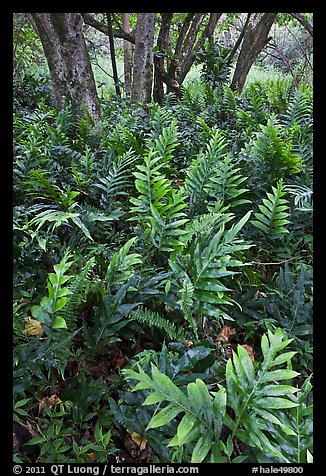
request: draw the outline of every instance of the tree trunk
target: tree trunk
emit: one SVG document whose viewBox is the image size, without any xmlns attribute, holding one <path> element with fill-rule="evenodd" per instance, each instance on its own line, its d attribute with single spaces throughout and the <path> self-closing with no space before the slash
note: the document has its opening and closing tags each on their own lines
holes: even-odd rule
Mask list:
<svg viewBox="0 0 326 476">
<path fill-rule="evenodd" d="M 71 100 L 74 115 L 78 117 L 84 116 L 84 108 L 86 108 L 95 121 L 100 120 L 100 110 L 93 72 L 91 66 L 82 30 L 83 20 L 80 13 L 28 13 L 27 15 L 40 37 L 48 65 L 55 93 L 58 109 L 63 107 L 65 98 Z"/>
<path fill-rule="evenodd" d="M 128 41 L 124 39 L 124 71 L 125 89 L 126 97 L 129 98 L 131 97 L 132 73 L 132 44 Z M 126 32 L 130 33 L 129 13 L 122 13 L 122 27 Z"/>
<path fill-rule="evenodd" d="M 133 75 L 132 92 L 131 99 L 137 101 L 148 103 L 151 101 L 153 81 L 153 57 L 154 33 L 155 13 L 139 13 L 138 16 L 135 34 L 134 68 Z"/>
<path fill-rule="evenodd" d="M 112 30 L 112 26 L 111 13 L 106 13 L 108 25 L 109 35 L 110 52 L 111 60 L 113 75 L 116 94 L 119 97 L 121 97 L 120 89 L 119 84 L 119 80 L 117 70 L 115 52 L 113 35 Z"/>
<path fill-rule="evenodd" d="M 168 50 L 169 35 L 170 31 L 171 22 L 173 17 L 173 13 L 161 13 L 162 20 L 157 42 L 157 46 L 159 50 L 157 55 L 154 55 L 154 64 L 155 68 L 154 81 L 154 89 L 153 93 L 154 101 L 160 104 L 163 102 L 164 91 L 162 74 L 161 73 L 164 68 L 164 52 Z"/>
<path fill-rule="evenodd" d="M 240 93 L 243 89 L 248 74 L 252 66 L 260 53 L 271 39 L 268 35 L 272 25 L 277 17 L 277 13 L 255 13 L 250 19 L 245 30 L 242 44 L 236 66 L 232 81 L 231 88 L 238 91 Z"/>
</svg>

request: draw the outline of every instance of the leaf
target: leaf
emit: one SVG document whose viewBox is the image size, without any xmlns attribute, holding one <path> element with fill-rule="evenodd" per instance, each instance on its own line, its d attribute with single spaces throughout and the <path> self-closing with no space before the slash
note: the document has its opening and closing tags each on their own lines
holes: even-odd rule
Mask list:
<svg viewBox="0 0 326 476">
<path fill-rule="evenodd" d="M 130 435 L 131 439 L 136 443 L 139 448 L 140 451 L 143 451 L 146 447 L 147 443 L 147 439 L 146 438 L 131 430 L 127 429 L 127 431 Z"/>
<path fill-rule="evenodd" d="M 170 422 L 176 416 L 182 411 L 182 407 L 178 405 L 173 405 L 175 404 L 171 403 L 152 418 L 146 428 L 146 430 L 150 429 L 151 428 L 156 428 L 164 425 Z"/>
<path fill-rule="evenodd" d="M 25 328 L 22 332 L 26 335 L 39 335 L 43 333 L 44 331 L 41 324 L 38 320 L 37 320 L 29 317 L 24 320 L 26 321 Z"/>
<path fill-rule="evenodd" d="M 191 457 L 191 463 L 201 463 L 210 451 L 212 444 L 211 438 L 209 434 L 207 434 L 200 437 L 195 446 Z"/>
<path fill-rule="evenodd" d="M 177 434 L 179 445 L 184 445 L 187 441 L 187 437 L 189 433 L 192 429 L 197 420 L 195 415 L 189 414 L 186 413 L 179 424 L 177 431 Z"/>
<path fill-rule="evenodd" d="M 55 329 L 66 329 L 67 327 L 67 325 L 65 319 L 61 317 L 55 317 L 54 321 L 53 322 L 52 328 Z"/>
</svg>

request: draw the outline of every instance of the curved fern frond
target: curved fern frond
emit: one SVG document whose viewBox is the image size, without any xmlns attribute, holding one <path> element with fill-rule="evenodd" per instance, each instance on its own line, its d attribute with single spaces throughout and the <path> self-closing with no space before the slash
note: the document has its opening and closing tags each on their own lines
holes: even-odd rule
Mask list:
<svg viewBox="0 0 326 476">
<path fill-rule="evenodd" d="M 156 328 L 164 332 L 168 335 L 170 339 L 175 339 L 180 336 L 180 330 L 177 330 L 175 324 L 162 316 L 158 313 L 140 306 L 139 308 L 133 310 L 129 315 L 129 319 L 133 319 L 140 323 L 145 325 L 151 328 Z"/>
<path fill-rule="evenodd" d="M 63 309 L 58 312 L 58 316 L 64 318 L 66 322 L 68 329 L 72 327 L 76 320 L 78 316 L 78 312 L 85 301 L 86 298 L 89 291 L 90 283 L 90 279 L 89 279 L 91 271 L 95 263 L 95 258 L 91 257 L 86 263 L 83 269 L 75 276 L 73 280 L 68 287 L 70 294 L 69 300 Z"/>
<path fill-rule="evenodd" d="M 227 144 L 223 136 L 223 132 L 219 131 L 212 131 L 210 140 L 206 147 L 206 150 L 200 152 L 196 159 L 193 160 L 186 174 L 185 189 L 189 197 L 189 204 L 190 212 L 194 214 L 198 211 L 202 211 L 206 199 L 210 191 L 210 179 L 216 175 L 220 160 L 224 157 Z"/>
<path fill-rule="evenodd" d="M 137 237 L 133 237 L 124 244 L 121 249 L 114 253 L 108 266 L 105 280 L 107 284 L 111 287 L 119 285 L 123 282 L 127 281 L 133 274 L 133 266 L 138 264 L 142 264 L 142 259 L 140 254 L 136 253 L 129 253 L 131 246 L 137 241 Z"/>
<path fill-rule="evenodd" d="M 302 158 L 292 151 L 292 142 L 284 139 L 284 131 L 279 121 L 273 113 L 268 120 L 267 125 L 260 125 L 260 130 L 256 133 L 256 137 L 251 144 L 251 155 L 264 169 L 264 174 L 271 179 L 279 179 L 291 174 L 299 173 L 302 169 Z"/>
<path fill-rule="evenodd" d="M 290 127 L 295 123 L 302 127 L 309 126 L 312 122 L 312 114 L 313 110 L 312 105 L 312 101 L 298 91 L 295 91 L 293 94 L 286 111 L 282 118 L 282 122 L 286 127 Z"/>
<path fill-rule="evenodd" d="M 128 188 L 130 188 L 132 175 L 131 176 L 132 165 L 135 161 L 136 157 L 133 151 L 130 148 L 126 153 L 112 161 L 108 174 L 104 177 L 99 178 L 99 182 L 94 184 L 96 188 L 102 191 L 102 196 L 106 203 L 110 204 L 119 197 L 128 195 Z"/>
<path fill-rule="evenodd" d="M 233 303 L 232 299 L 225 294 L 230 291 L 220 279 L 237 273 L 230 268 L 242 267 L 243 263 L 239 260 L 232 258 L 234 252 L 247 249 L 252 245 L 245 244 L 242 240 L 236 238 L 236 236 L 248 220 L 251 212 L 248 212 L 239 222 L 226 231 L 223 224 L 215 235 L 211 236 L 200 236 L 196 238 L 191 246 L 176 255 L 172 255 L 169 262 L 171 267 L 181 282 L 188 277 L 194 287 L 193 302 L 193 309 L 199 315 L 206 315 L 216 317 L 223 317 L 231 319 L 224 311 L 221 306 L 225 305 L 229 305 Z"/>
<path fill-rule="evenodd" d="M 290 416 L 300 407 L 295 396 L 298 389 L 284 382 L 300 374 L 287 368 L 276 368 L 285 363 L 289 364 L 295 352 L 281 352 L 292 340 L 285 339 L 281 329 L 276 329 L 274 334 L 268 330 L 268 337 L 263 335 L 261 343 L 264 360 L 256 371 L 246 349 L 238 344 L 238 351 L 233 353 L 233 360 L 229 359 L 226 368 L 226 388 L 218 384 L 218 392 L 211 391 L 199 377 L 184 388 L 180 388 L 151 362 L 151 375 L 147 374 L 139 364 L 137 369 L 123 369 L 122 371 L 132 388 L 132 392 L 150 390 L 142 404 L 146 406 L 152 405 L 152 415 L 145 431 L 173 423 L 175 430 L 173 438 L 168 442 L 168 447 L 176 446 L 183 449 L 186 460 L 192 463 L 230 461 L 232 452 L 232 438 L 236 437 L 253 448 L 263 451 L 263 453 L 287 462 L 297 462 L 296 455 L 289 461 L 289 455 L 282 451 L 276 439 L 283 436 L 296 438 L 297 434 L 292 417 L 283 422 L 283 415 Z M 221 433 L 223 424 L 230 428 L 232 434 L 230 438 L 231 448 L 221 441 Z M 227 412 L 227 406 L 233 408 L 234 420 Z M 304 411 L 300 408 L 302 418 Z"/>
<path fill-rule="evenodd" d="M 209 186 L 210 192 L 210 196 L 215 198 L 221 200 L 224 205 L 232 208 L 244 204 L 250 203 L 250 200 L 239 197 L 249 191 L 245 188 L 241 188 L 243 183 L 248 179 L 240 173 L 239 173 L 241 169 L 235 166 L 233 158 L 231 154 L 227 154 L 223 160 L 219 163 L 214 176 L 210 177 L 210 182 Z"/>
<path fill-rule="evenodd" d="M 284 190 L 288 192 L 294 196 L 294 202 L 296 209 L 300 211 L 309 212 L 313 211 L 313 191 L 310 187 L 303 185 L 285 185 Z"/>
<path fill-rule="evenodd" d="M 283 411 L 290 411 L 299 405 L 294 398 L 297 388 L 293 387 L 286 382 L 282 384 L 278 382 L 291 380 L 300 374 L 290 369 L 277 368 L 282 364 L 290 362 L 296 352 L 290 352 L 280 353 L 285 347 L 289 345 L 292 339 L 286 339 L 281 329 L 277 328 L 274 334 L 268 329 L 268 336 L 263 335 L 261 341 L 261 347 L 264 359 L 257 372 L 255 369 L 247 351 L 239 344 L 237 352 L 233 352 L 233 359 L 228 360 L 226 368 L 227 404 L 235 413 L 234 420 L 226 413 L 225 423 L 232 431 L 232 437 L 236 436 L 242 441 L 253 448 L 257 448 L 263 452 L 289 462 L 288 455 L 283 454 L 274 439 L 272 434 L 296 435 L 295 429 L 283 421 Z"/>
<path fill-rule="evenodd" d="M 272 187 L 273 193 L 267 193 L 267 198 L 262 198 L 263 204 L 258 205 L 260 212 L 254 212 L 256 219 L 251 222 L 254 226 L 273 239 L 282 237 L 285 233 L 289 233 L 288 229 L 284 227 L 290 223 L 288 219 L 290 215 L 289 210 L 288 202 L 286 199 L 282 198 L 286 193 L 283 188 L 283 181 L 279 180 L 276 187 Z"/>
</svg>

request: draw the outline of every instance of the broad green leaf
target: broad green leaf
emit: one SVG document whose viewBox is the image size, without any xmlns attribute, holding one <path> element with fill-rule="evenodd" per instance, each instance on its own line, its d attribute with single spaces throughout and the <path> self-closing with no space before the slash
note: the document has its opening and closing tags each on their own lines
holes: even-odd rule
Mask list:
<svg viewBox="0 0 326 476">
<path fill-rule="evenodd" d="M 200 437 L 195 446 L 191 457 L 191 463 L 201 463 L 207 455 L 209 452 L 213 444 L 211 434 L 208 433 Z M 216 442 L 213 443 L 216 444 Z"/>
<path fill-rule="evenodd" d="M 54 321 L 53 322 L 52 328 L 55 329 L 62 329 L 62 328 L 66 329 L 67 327 L 67 325 L 65 319 L 61 317 L 55 317 Z"/>
<path fill-rule="evenodd" d="M 174 418 L 182 411 L 182 407 L 178 405 L 175 405 L 171 403 L 157 414 L 153 416 L 146 428 L 146 430 L 150 429 L 151 428 L 156 428 L 165 425 L 171 421 Z"/>
</svg>

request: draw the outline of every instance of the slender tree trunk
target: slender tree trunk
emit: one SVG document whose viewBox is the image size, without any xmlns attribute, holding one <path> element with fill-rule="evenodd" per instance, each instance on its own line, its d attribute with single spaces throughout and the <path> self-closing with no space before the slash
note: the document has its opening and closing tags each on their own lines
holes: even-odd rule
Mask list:
<svg viewBox="0 0 326 476">
<path fill-rule="evenodd" d="M 148 103 L 151 101 L 153 81 L 153 57 L 154 33 L 155 13 L 139 13 L 138 16 L 135 34 L 134 70 L 133 75 L 132 94 L 131 99 L 137 101 Z"/>
<path fill-rule="evenodd" d="M 162 20 L 157 42 L 157 46 L 159 50 L 158 55 L 154 55 L 155 74 L 154 75 L 154 89 L 153 93 L 154 101 L 162 105 L 164 93 L 163 81 L 162 77 L 161 72 L 164 68 L 164 52 L 168 50 L 168 46 L 170 29 L 173 13 L 160 13 Z"/>
<path fill-rule="evenodd" d="M 128 41 L 124 39 L 124 71 L 125 89 L 126 97 L 129 98 L 131 97 L 132 73 L 132 44 Z M 129 13 L 122 13 L 122 27 L 126 32 L 130 33 Z"/>
<path fill-rule="evenodd" d="M 272 25 L 277 17 L 277 13 L 255 13 L 249 20 L 246 29 L 244 33 L 243 40 L 236 66 L 232 81 L 231 88 L 240 92 L 242 91 L 248 74 L 252 66 L 260 53 L 271 39 L 268 35 Z"/>
<path fill-rule="evenodd" d="M 114 42 L 112 30 L 112 25 L 111 14 L 107 12 L 107 18 L 109 34 L 110 53 L 111 59 L 112 67 L 114 82 L 116 94 L 117 96 L 121 97 L 121 94 L 119 84 L 119 80 L 117 70 L 115 54 Z"/>
<path fill-rule="evenodd" d="M 72 104 L 73 112 L 75 116 L 83 116 L 85 106 L 88 111 L 95 121 L 100 119 L 100 110 L 93 72 L 91 66 L 82 30 L 83 20 L 80 13 L 27 13 L 27 15 L 40 37 L 48 65 L 56 97 L 57 104 L 59 108 L 63 107 L 65 98 L 70 99 Z"/>
</svg>

